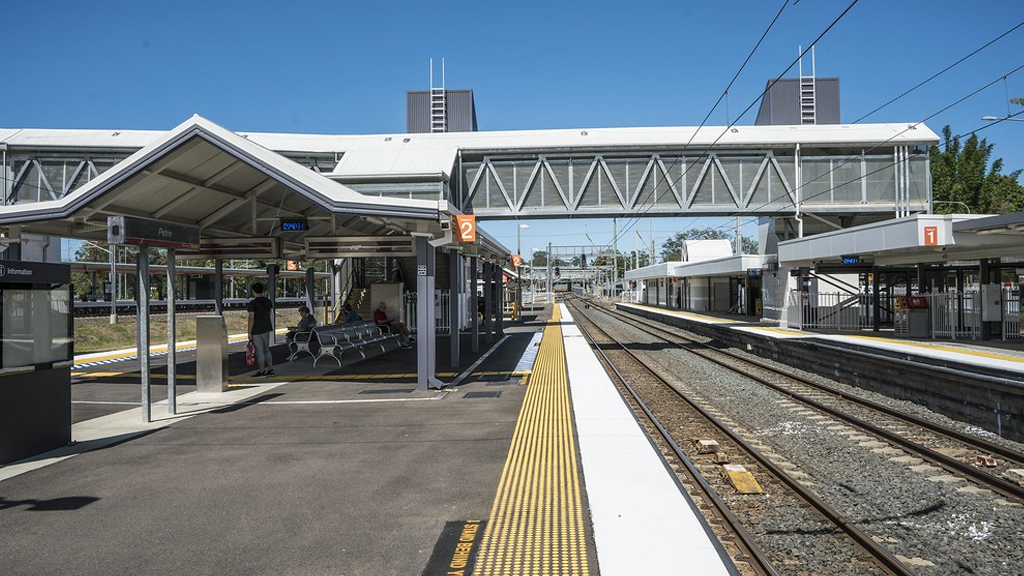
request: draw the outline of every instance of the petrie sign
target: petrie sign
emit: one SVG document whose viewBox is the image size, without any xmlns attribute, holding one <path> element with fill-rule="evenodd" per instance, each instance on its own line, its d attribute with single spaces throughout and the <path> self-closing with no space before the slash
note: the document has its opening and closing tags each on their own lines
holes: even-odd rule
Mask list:
<svg viewBox="0 0 1024 576">
<path fill-rule="evenodd" d="M 154 247 L 196 249 L 200 247 L 200 227 L 122 216 L 109 216 L 108 221 L 108 243 L 115 245 L 122 244 L 141 245 Z"/>
</svg>

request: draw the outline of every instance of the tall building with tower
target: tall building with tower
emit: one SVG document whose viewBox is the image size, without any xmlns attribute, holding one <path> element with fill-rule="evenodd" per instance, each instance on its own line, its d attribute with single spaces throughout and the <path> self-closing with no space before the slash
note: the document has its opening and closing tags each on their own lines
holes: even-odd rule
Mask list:
<svg viewBox="0 0 1024 576">
<path fill-rule="evenodd" d="M 407 91 L 407 133 L 417 133 L 469 132 L 478 130 L 473 91 L 468 89 L 447 89 L 445 81 L 445 64 L 442 58 L 440 86 L 435 86 L 433 60 L 430 61 L 430 89 L 423 91 Z"/>
</svg>

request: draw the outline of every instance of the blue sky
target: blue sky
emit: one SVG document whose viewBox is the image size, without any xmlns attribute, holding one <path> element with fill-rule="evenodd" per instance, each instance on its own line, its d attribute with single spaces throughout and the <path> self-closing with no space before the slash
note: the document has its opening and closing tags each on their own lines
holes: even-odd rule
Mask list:
<svg viewBox="0 0 1024 576">
<path fill-rule="evenodd" d="M 0 91 L 0 127 L 168 129 L 197 112 L 233 130 L 326 133 L 381 133 L 405 131 L 405 91 L 428 87 L 427 58 L 446 58 L 449 87 L 474 89 L 481 130 L 625 126 L 695 125 L 701 121 L 782 3 L 764 0 L 705 2 L 371 2 L 173 2 L 9 3 L 3 8 L 6 88 Z M 850 122 L 1024 20 L 1024 2 L 1014 1 L 956 1 L 862 0 L 817 46 L 818 75 L 841 77 L 842 121 Z M 848 3 L 802 0 L 790 5 L 729 93 L 730 120 L 755 100 L 769 78 L 777 75 Z M 938 79 L 865 121 L 916 122 L 1024 62 L 1024 27 Z M 936 132 L 949 123 L 956 134 L 982 126 L 981 116 L 1007 114 L 1006 96 L 1024 96 L 1024 72 L 1019 72 L 927 123 Z M 611 241 L 610 220 L 534 221 L 523 233 L 523 253 L 548 244 L 588 244 L 586 233 L 598 244 Z M 1010 170 L 1024 167 L 1024 123 L 1007 122 L 983 132 Z M 656 241 L 688 225 L 721 225 L 720 219 L 683 219 L 644 221 L 638 227 L 645 236 L 653 228 Z M 485 227 L 511 247 L 515 241 L 515 224 L 492 222 Z M 711 115 L 711 124 L 727 124 L 724 106 Z M 753 123 L 756 105 L 739 123 Z M 619 245 L 632 248 L 632 232 Z"/>
</svg>

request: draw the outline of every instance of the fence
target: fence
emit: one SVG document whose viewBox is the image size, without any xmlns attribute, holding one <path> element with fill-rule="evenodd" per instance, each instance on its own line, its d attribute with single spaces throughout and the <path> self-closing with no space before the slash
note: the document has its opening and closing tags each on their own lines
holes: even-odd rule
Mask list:
<svg viewBox="0 0 1024 576">
<path fill-rule="evenodd" d="M 803 330 L 850 331 L 869 329 L 873 327 L 873 297 L 868 294 L 834 293 L 814 293 L 791 291 L 787 306 L 789 326 Z"/>
<path fill-rule="evenodd" d="M 873 328 L 873 296 L 869 294 L 827 293 L 805 293 L 794 291 L 788 296 L 787 311 L 790 327 L 804 330 L 853 331 Z M 930 323 L 928 334 L 931 338 L 972 339 L 980 338 L 982 333 L 982 301 L 980 292 L 975 290 L 919 295 L 928 302 Z M 1003 340 L 1021 338 L 1020 288 L 1015 286 L 1003 289 L 1001 303 L 1001 336 Z M 896 335 L 908 335 L 910 312 L 905 308 L 891 314 L 893 328 Z M 890 317 L 890 312 L 886 308 L 891 300 L 883 295 L 882 302 L 882 319 Z"/>
<path fill-rule="evenodd" d="M 641 295 L 640 291 L 624 291 L 620 293 L 620 300 L 625 303 L 639 304 L 641 300 Z"/>
</svg>

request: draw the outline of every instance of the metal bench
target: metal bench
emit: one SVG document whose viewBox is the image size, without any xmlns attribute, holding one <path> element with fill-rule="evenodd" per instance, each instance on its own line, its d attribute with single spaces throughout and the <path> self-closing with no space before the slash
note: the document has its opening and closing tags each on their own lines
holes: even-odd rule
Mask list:
<svg viewBox="0 0 1024 576">
<path fill-rule="evenodd" d="M 315 329 L 316 338 L 320 345 L 320 349 L 317 354 L 312 354 L 314 357 L 313 366 L 324 356 L 329 356 L 336 360 L 340 368 L 345 353 L 354 350 L 359 353 L 361 359 L 367 358 L 367 347 L 379 347 L 381 353 L 387 352 L 390 345 L 395 344 L 397 349 L 402 344 L 396 335 L 386 334 L 378 327 L 371 323 L 364 323 L 360 325 L 340 326 L 332 326 Z"/>
</svg>

